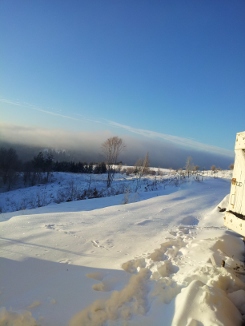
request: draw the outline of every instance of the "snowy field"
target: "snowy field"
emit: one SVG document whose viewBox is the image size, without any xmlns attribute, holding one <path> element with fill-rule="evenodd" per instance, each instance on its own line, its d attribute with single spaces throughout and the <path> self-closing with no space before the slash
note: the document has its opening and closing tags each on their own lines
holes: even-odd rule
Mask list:
<svg viewBox="0 0 245 326">
<path fill-rule="evenodd" d="M 163 175 L 147 177 L 139 181 L 130 176 L 118 174 L 111 190 L 105 193 L 105 175 L 93 175 L 91 180 L 90 175 L 54 174 L 52 183 L 29 188 L 17 189 L 0 195 L 0 242 L 0 326 L 39 326 L 97 326 L 101 325 L 140 326 L 205 326 L 220 325 L 229 326 L 242 325 L 245 309 L 244 246 L 241 236 L 223 227 L 224 212 L 220 212 L 220 208 L 226 208 L 230 187 L 231 171 L 222 171 L 217 173 L 215 179 L 210 171 L 197 181 L 193 178 L 180 180 L 169 171 L 163 171 Z M 77 200 L 81 193 L 88 189 L 100 194 L 100 198 Z"/>
</svg>

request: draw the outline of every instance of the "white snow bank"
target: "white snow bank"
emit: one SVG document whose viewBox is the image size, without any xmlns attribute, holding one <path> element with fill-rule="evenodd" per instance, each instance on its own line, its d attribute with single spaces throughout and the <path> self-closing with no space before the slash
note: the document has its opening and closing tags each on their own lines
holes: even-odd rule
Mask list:
<svg viewBox="0 0 245 326">
<path fill-rule="evenodd" d="M 211 287 L 197 280 L 193 280 L 187 288 L 183 289 L 181 293 L 177 297 L 175 303 L 176 311 L 172 322 L 172 326 L 184 326 L 207 325 L 214 326 L 227 325 L 239 325 L 242 321 L 242 317 L 238 310 L 227 297 L 224 291 L 216 287 Z"/>
<path fill-rule="evenodd" d="M 228 297 L 239 310 L 244 316 L 245 312 L 245 291 L 241 289 L 228 294 Z"/>
<path fill-rule="evenodd" d="M 30 325 L 50 326 L 85 325 L 107 326 L 124 325 L 132 326 L 211 325 L 236 326 L 241 322 L 244 311 L 243 255 L 244 247 L 241 237 L 223 227 L 223 213 L 219 211 L 218 206 L 225 205 L 225 197 L 229 191 L 229 182 L 214 178 L 202 182 L 195 182 L 183 184 L 173 192 L 155 192 L 155 197 L 139 193 L 139 202 L 122 205 L 112 197 L 55 205 L 18 213 L 7 213 L 0 224 L 0 303 L 2 307 L 0 325 Z M 221 267 L 223 261 L 225 266 Z"/>
</svg>

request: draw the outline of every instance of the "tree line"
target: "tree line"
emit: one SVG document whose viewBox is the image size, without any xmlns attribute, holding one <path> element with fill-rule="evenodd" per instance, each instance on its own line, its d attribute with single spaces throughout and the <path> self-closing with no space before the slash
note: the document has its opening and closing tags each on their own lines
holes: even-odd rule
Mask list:
<svg viewBox="0 0 245 326">
<path fill-rule="evenodd" d="M 49 181 L 51 172 L 68 172 L 75 173 L 98 174 L 107 173 L 107 187 L 109 188 L 113 181 L 116 171 L 115 165 L 118 165 L 119 156 L 126 146 L 121 138 L 114 136 L 102 143 L 102 150 L 105 161 L 97 163 L 92 162 L 88 163 L 84 162 L 64 161 L 55 161 L 51 151 L 41 151 L 30 160 L 26 162 L 22 162 L 19 158 L 15 149 L 11 148 L 0 148 L 0 181 L 9 191 L 21 178 L 25 186 L 32 186 L 38 183 L 44 183 Z M 137 177 L 139 181 L 149 170 L 149 155 L 147 152 L 145 158 L 137 160 L 133 172 Z M 185 172 L 188 176 L 194 172 L 195 174 L 199 170 L 199 166 L 193 164 L 191 157 L 188 157 L 185 166 Z M 210 169 L 215 172 L 218 169 L 213 165 Z M 234 165 L 232 163 L 229 168 L 233 169 Z"/>
<path fill-rule="evenodd" d="M 25 162 L 19 159 L 17 152 L 14 148 L 0 148 L 0 179 L 2 184 L 9 190 L 19 181 L 23 182 L 25 186 L 32 186 L 38 183 L 43 183 L 48 182 L 50 178 L 51 172 L 67 172 L 76 173 L 99 174 L 107 172 L 107 168 L 105 162 L 94 163 L 68 161 L 55 161 L 52 154 L 48 151 L 43 152 L 41 151 L 30 160 Z"/>
</svg>

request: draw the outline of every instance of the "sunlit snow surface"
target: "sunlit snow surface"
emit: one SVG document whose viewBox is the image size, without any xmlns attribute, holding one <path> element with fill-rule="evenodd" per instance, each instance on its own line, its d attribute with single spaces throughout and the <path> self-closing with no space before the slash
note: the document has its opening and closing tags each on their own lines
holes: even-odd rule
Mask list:
<svg viewBox="0 0 245 326">
<path fill-rule="evenodd" d="M 217 177 L 205 177 L 202 182 L 197 182 L 193 179 L 183 182 L 176 187 L 172 184 L 156 187 L 154 191 L 127 193 L 109 197 L 60 203 L 34 209 L 3 213 L 0 216 L 0 325 L 28 326 L 33 325 L 48 326 L 123 325 L 136 326 L 173 325 L 184 326 L 239 325 L 245 312 L 245 291 L 243 261 L 244 243 L 239 235 L 226 229 L 223 225 L 224 212 L 220 212 L 218 207 L 225 208 L 227 204 L 231 174 L 224 172 Z M 0 194 L 3 208 L 10 210 L 9 203 L 33 194 L 38 188 L 34 187 Z M 63 181 L 73 177 L 66 174 L 60 174 L 61 180 L 45 186 L 46 196 L 52 196 Z M 3 199 L 10 198 L 3 207 Z M 82 176 L 83 180 L 88 184 L 89 180 Z M 98 187 L 101 179 L 97 176 Z M 119 180 L 113 185 L 116 189 Z M 226 267 L 221 267 L 224 260 Z"/>
</svg>

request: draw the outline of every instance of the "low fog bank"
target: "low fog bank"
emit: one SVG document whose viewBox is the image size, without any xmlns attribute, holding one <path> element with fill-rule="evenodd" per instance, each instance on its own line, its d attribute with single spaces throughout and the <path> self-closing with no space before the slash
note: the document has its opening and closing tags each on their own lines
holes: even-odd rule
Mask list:
<svg viewBox="0 0 245 326">
<path fill-rule="evenodd" d="M 100 162 L 104 160 L 102 153 L 101 146 L 104 141 L 110 137 L 116 136 L 109 131 L 95 132 L 71 132 L 60 130 L 50 130 L 29 128 L 25 128 L 17 126 L 1 126 L 0 137 L 0 147 L 11 147 L 15 148 L 20 158 L 24 161 L 30 160 L 41 151 L 48 149 L 53 150 L 54 160 L 63 161 Z M 228 169 L 229 165 L 234 162 L 234 155 L 228 151 L 219 148 L 209 147 L 202 144 L 194 146 L 163 139 L 159 140 L 146 137 L 135 137 L 128 135 L 117 135 L 124 140 L 126 147 L 124 151 L 120 154 L 119 160 L 128 165 L 134 165 L 137 160 L 145 156 L 148 151 L 151 165 L 157 167 L 173 168 L 175 169 L 184 167 L 188 156 L 191 156 L 194 164 L 199 166 L 202 169 L 209 169 L 212 164 L 223 169 Z"/>
<path fill-rule="evenodd" d="M 146 152 L 149 152 L 150 161 L 150 165 L 156 167 L 174 168 L 174 169 L 186 167 L 185 166 L 188 156 L 192 157 L 193 164 L 198 165 L 200 169 L 209 169 L 213 165 L 214 165 L 223 169 L 228 169 L 230 164 L 234 162 L 234 155 L 226 155 L 218 153 L 201 150 L 199 148 L 195 149 L 186 146 L 186 147 L 168 141 L 164 141 L 151 139 L 134 139 L 133 141 L 129 139 L 126 152 L 124 156 L 123 162 L 128 163 L 128 165 L 132 165 L 136 162 L 138 158 L 145 156 Z M 125 137 L 125 141 L 128 139 Z"/>
</svg>

